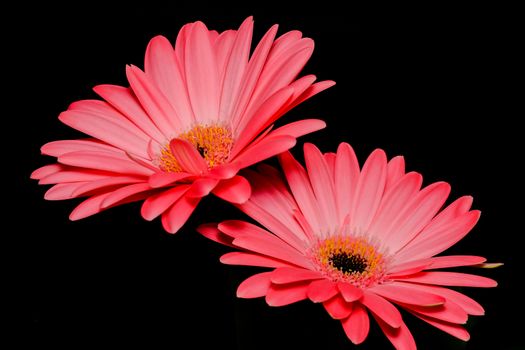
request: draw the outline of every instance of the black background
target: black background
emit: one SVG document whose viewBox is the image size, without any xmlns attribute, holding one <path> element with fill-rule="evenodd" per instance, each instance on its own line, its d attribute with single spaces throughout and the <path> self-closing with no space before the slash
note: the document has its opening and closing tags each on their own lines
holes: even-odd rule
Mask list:
<svg viewBox="0 0 525 350">
<path fill-rule="evenodd" d="M 160 5 L 148 1 L 138 6 L 129 4 L 116 8 L 94 3 L 61 6 L 39 5 L 3 12 L 16 21 L 4 30 L 4 88 L 9 88 L 4 112 L 5 172 L 7 178 L 3 236 L 12 239 L 5 244 L 4 287 L 9 293 L 2 316 L 13 329 L 7 332 L 15 338 L 14 348 L 67 348 L 138 345 L 148 349 L 228 348 L 237 349 L 353 348 L 337 321 L 331 320 L 321 306 L 306 302 L 280 308 L 269 308 L 262 299 L 242 300 L 234 298 L 237 284 L 258 269 L 222 266 L 217 258 L 228 250 L 202 238 L 193 230 L 201 222 L 243 217 L 236 209 L 213 198 L 207 198 L 177 236 L 164 233 L 159 221 L 146 222 L 139 216 L 139 204 L 120 207 L 75 223 L 66 218 L 77 202 L 48 202 L 43 200 L 44 188 L 29 180 L 30 171 L 53 160 L 39 156 L 39 147 L 47 141 L 81 136 L 56 120 L 59 113 L 75 100 L 95 97 L 90 87 L 103 83 L 126 85 L 124 64 L 143 66 L 143 53 L 150 38 L 161 33 L 173 42 L 181 25 L 201 19 L 212 29 L 237 28 L 245 17 L 254 14 L 256 40 L 274 23 L 280 23 L 280 33 L 297 28 L 316 41 L 316 51 L 303 73 L 314 73 L 321 79 L 336 79 L 337 85 L 283 117 L 286 122 L 312 116 L 327 120 L 328 128 L 299 140 L 316 143 L 323 151 L 334 151 L 341 140 L 352 143 L 361 161 L 375 148 L 382 147 L 389 156 L 404 154 L 408 169 L 422 172 L 427 184 L 441 179 L 452 183 L 452 199 L 469 193 L 475 197 L 474 207 L 484 212 L 478 226 L 450 252 L 481 255 L 506 264 L 501 269 L 478 272 L 501 282 L 497 289 L 473 289 L 466 292 L 486 306 L 486 317 L 472 317 L 467 325 L 473 338 L 465 344 L 408 316 L 404 317 L 421 349 L 522 349 L 525 345 L 520 336 L 524 304 L 517 290 L 523 276 L 517 252 L 521 250 L 521 134 L 515 120 L 524 116 L 509 107 L 517 97 L 516 54 L 521 42 L 512 38 L 518 27 L 511 19 L 511 11 L 475 5 L 471 7 L 345 8 L 324 2 L 283 10 L 279 4 L 232 6 L 222 3 L 191 2 Z M 387 349 L 391 346 L 374 324 L 368 339 L 359 349 Z M 301 158 L 300 145 L 292 151 Z"/>
</svg>

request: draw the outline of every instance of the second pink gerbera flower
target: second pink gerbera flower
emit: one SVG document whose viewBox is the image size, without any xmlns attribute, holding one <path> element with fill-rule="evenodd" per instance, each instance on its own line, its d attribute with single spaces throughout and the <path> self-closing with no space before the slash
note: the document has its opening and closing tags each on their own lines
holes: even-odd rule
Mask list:
<svg viewBox="0 0 525 350">
<path fill-rule="evenodd" d="M 440 271 L 435 269 L 484 264 L 485 258 L 476 256 L 436 256 L 463 238 L 476 225 L 480 212 L 471 209 L 472 197 L 461 197 L 440 212 L 450 192 L 450 186 L 444 182 L 434 183 L 420 190 L 423 176 L 414 172 L 405 173 L 403 157 L 395 157 L 389 163 L 383 150 L 373 151 L 361 170 L 352 148 L 343 142 L 336 153 L 323 154 L 312 144 L 305 145 L 306 170 L 288 153 L 281 154 L 280 159 L 286 181 L 276 169 L 262 164 L 258 172 L 245 171 L 254 188 L 250 199 L 238 207 L 266 227 L 268 231 L 244 221 L 226 221 L 219 224 L 202 225 L 198 230 L 206 237 L 241 250 L 223 255 L 220 260 L 225 264 L 258 266 L 274 269 L 251 276 L 238 287 L 237 296 L 244 298 L 264 297 L 270 306 L 281 306 L 307 299 L 322 304 L 332 318 L 340 320 L 348 338 L 358 345 L 368 336 L 370 315 L 375 319 L 384 333 L 397 349 L 416 349 L 414 339 L 394 304 L 433 326 L 463 340 L 469 340 L 469 334 L 462 326 L 469 315 L 480 315 L 485 312 L 478 303 L 466 296 L 446 287 L 451 286 L 478 287 L 495 287 L 497 282 L 487 278 L 464 273 Z"/>
<path fill-rule="evenodd" d="M 312 54 L 314 45 L 312 39 L 304 38 L 299 31 L 288 32 L 275 40 L 278 26 L 273 26 L 264 36 L 250 57 L 253 22 L 251 17 L 243 22 L 238 31 L 230 30 L 220 33 L 208 30 L 202 22 L 189 23 L 181 29 L 174 48 L 162 35 L 152 39 L 147 49 L 144 72 L 131 65 L 126 70 L 130 88 L 108 85 L 96 86 L 95 91 L 106 101 L 86 100 L 73 103 L 59 118 L 64 123 L 93 137 L 88 139 L 55 141 L 42 146 L 42 154 L 57 157 L 58 163 L 37 169 L 31 176 L 42 184 L 55 184 L 45 195 L 45 199 L 54 200 L 88 196 L 71 214 L 72 221 L 83 218 L 123 203 L 145 199 L 141 214 L 149 221 L 161 215 L 164 228 L 173 234 L 184 224 L 202 198 L 210 193 L 231 202 L 242 203 L 250 197 L 250 184 L 237 174 L 238 170 L 294 147 L 297 137 L 324 128 L 322 120 L 303 120 L 272 130 L 273 123 L 287 111 L 333 84 L 330 80 L 314 84 L 315 76 L 310 75 L 294 80 Z"/>
</svg>

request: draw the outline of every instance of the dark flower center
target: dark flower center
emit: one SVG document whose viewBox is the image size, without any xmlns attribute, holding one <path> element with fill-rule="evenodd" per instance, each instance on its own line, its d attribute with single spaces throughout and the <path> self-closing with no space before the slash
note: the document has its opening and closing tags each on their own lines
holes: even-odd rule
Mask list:
<svg viewBox="0 0 525 350">
<path fill-rule="evenodd" d="M 360 255 L 354 255 L 343 252 L 333 254 L 328 258 L 329 262 L 333 267 L 346 274 L 357 273 L 361 273 L 365 271 L 368 266 L 368 263 L 366 259 Z"/>
</svg>

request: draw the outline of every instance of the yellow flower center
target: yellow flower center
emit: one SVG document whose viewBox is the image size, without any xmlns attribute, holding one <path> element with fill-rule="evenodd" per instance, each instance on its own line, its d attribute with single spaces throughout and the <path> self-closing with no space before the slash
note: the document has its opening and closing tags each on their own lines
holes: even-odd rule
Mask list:
<svg viewBox="0 0 525 350">
<path fill-rule="evenodd" d="M 178 135 L 177 138 L 185 140 L 192 144 L 204 159 L 210 169 L 222 164 L 228 160 L 233 143 L 233 136 L 230 129 L 222 126 L 212 125 L 197 125 L 188 131 Z M 162 149 L 158 159 L 160 168 L 166 172 L 179 172 L 183 170 L 176 158 L 172 153 L 169 144 Z"/>
<path fill-rule="evenodd" d="M 375 247 L 366 240 L 362 238 L 356 238 L 344 235 L 336 235 L 320 241 L 313 247 L 311 254 L 313 260 L 316 264 L 321 272 L 334 281 L 345 281 L 361 287 L 365 287 L 381 280 L 385 273 L 385 258 Z"/>
</svg>

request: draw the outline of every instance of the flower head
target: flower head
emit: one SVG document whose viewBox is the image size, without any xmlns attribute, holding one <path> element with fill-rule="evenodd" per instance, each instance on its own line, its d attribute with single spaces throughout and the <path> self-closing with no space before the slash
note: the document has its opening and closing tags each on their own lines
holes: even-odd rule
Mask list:
<svg viewBox="0 0 525 350">
<path fill-rule="evenodd" d="M 289 153 L 280 154 L 280 163 L 284 171 L 284 178 L 276 169 L 262 164 L 258 172 L 246 170 L 246 176 L 254 186 L 250 200 L 237 206 L 267 229 L 242 221 L 226 221 L 219 224 L 203 224 L 198 230 L 206 237 L 241 250 L 225 254 L 220 260 L 226 264 L 259 266 L 273 269 L 254 275 L 241 283 L 236 294 L 242 298 L 264 297 L 270 306 L 281 306 L 307 299 L 322 304 L 331 317 L 340 320 L 348 338 L 357 345 L 368 336 L 370 315 L 375 319 L 384 333 L 397 349 L 415 349 L 415 342 L 396 305 L 428 323 L 462 340 L 469 340 L 469 334 L 462 326 L 470 315 L 482 315 L 485 311 L 476 301 L 447 287 L 451 286 L 474 287 L 495 287 L 497 282 L 487 278 L 466 273 L 439 271 L 444 268 L 464 266 L 494 266 L 477 256 L 436 256 L 463 238 L 476 225 L 480 212 L 471 209 L 472 197 L 461 197 L 441 211 L 451 187 L 443 181 L 421 188 L 423 176 L 414 172 L 405 173 L 403 157 L 396 157 L 388 162 L 383 150 L 374 150 L 361 169 L 351 147 L 343 142 L 335 153 L 322 153 L 313 145 L 305 144 L 306 171 Z"/>
<path fill-rule="evenodd" d="M 117 205 L 132 201 L 145 200 L 142 210 L 143 217 L 149 221 L 161 215 L 166 231 L 174 233 L 183 225 L 202 198 L 210 193 L 231 202 L 242 203 L 250 196 L 250 186 L 244 177 L 237 175 L 239 170 L 293 147 L 297 137 L 324 128 L 322 120 L 302 120 L 272 130 L 274 122 L 293 107 L 334 84 L 330 81 L 316 83 L 313 74 L 295 79 L 312 54 L 314 43 L 297 31 L 291 31 L 276 39 L 277 25 L 270 28 L 250 56 L 253 22 L 251 17 L 245 20 L 238 30 L 228 30 L 222 33 L 210 30 L 201 22 L 187 24 L 181 29 L 174 47 L 166 38 L 159 36 L 152 39 L 146 51 L 145 72 L 134 66 L 128 66 L 126 70 L 130 88 L 102 84 L 94 89 L 104 100 L 86 100 L 73 103 L 59 118 L 63 123 L 88 135 L 88 139 L 55 141 L 42 146 L 42 153 L 57 158 L 58 163 L 42 167 L 31 174 L 42 184 L 55 184 L 44 196 L 51 201 L 88 196 L 71 214 L 71 220 L 80 219 Z"/>
</svg>

